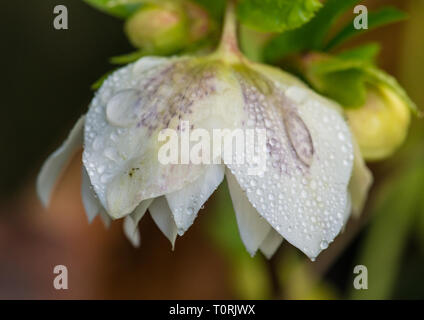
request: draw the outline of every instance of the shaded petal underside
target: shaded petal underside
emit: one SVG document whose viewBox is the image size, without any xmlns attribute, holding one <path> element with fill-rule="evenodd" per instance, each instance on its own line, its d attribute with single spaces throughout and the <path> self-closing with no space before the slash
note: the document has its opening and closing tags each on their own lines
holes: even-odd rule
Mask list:
<svg viewBox="0 0 424 320">
<path fill-rule="evenodd" d="M 260 251 L 269 259 L 272 257 L 280 246 L 283 241 L 283 238 L 275 229 L 271 228 L 271 229 L 266 237 L 260 247 Z"/>
<path fill-rule="evenodd" d="M 350 179 L 349 187 L 352 203 L 352 212 L 354 216 L 358 217 L 361 213 L 365 204 L 367 198 L 368 192 L 371 186 L 373 181 L 373 177 L 371 171 L 367 167 L 363 158 L 359 147 L 354 138 L 353 140 L 354 144 L 354 161 L 351 180 Z"/>
<path fill-rule="evenodd" d="M 175 222 L 177 226 L 180 237 L 193 223 L 200 209 L 220 184 L 224 177 L 225 166 L 221 165 L 210 165 L 205 169 L 203 174 L 196 180 L 182 189 L 178 191 L 167 194 L 166 197 L 169 206 L 173 214 Z"/>
<path fill-rule="evenodd" d="M 88 175 L 84 166 L 82 166 L 82 180 L 81 193 L 83 205 L 89 222 L 90 223 L 92 222 L 99 212 L 101 206 L 92 189 L 90 181 Z"/>
<path fill-rule="evenodd" d="M 177 227 L 174 220 L 172 213 L 164 196 L 155 199 L 149 207 L 149 211 L 152 218 L 158 227 L 171 243 L 173 249 L 174 248 L 177 235 Z"/>
<path fill-rule="evenodd" d="M 45 162 L 37 178 L 37 192 L 44 206 L 48 206 L 51 196 L 54 187 L 61 174 L 77 151 L 81 149 L 83 141 L 83 130 L 85 118 L 83 115 L 75 124 L 68 137 L 60 148 L 55 151 Z"/>
<path fill-rule="evenodd" d="M 241 239 L 250 255 L 253 256 L 264 241 L 271 229 L 270 224 L 263 218 L 259 215 L 255 208 L 251 205 L 244 192 L 240 187 L 234 176 L 230 172 L 226 172 L 226 177 L 235 213 Z"/>
</svg>

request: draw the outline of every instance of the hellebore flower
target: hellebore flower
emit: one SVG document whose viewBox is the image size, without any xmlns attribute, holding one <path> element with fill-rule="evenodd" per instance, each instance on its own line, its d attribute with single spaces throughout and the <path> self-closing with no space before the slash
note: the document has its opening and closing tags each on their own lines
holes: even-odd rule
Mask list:
<svg viewBox="0 0 424 320">
<path fill-rule="evenodd" d="M 338 105 L 314 92 L 296 78 L 276 68 L 248 61 L 238 50 L 235 34 L 235 20 L 233 10 L 229 4 L 221 45 L 215 53 L 204 57 L 174 57 L 170 58 L 146 57 L 117 71 L 106 80 L 92 101 L 88 113 L 79 120 L 62 147 L 47 160 L 38 178 L 38 191 L 43 203 L 47 205 L 57 176 L 71 155 L 83 145 L 83 174 L 82 197 L 90 221 L 99 213 L 112 219 L 125 218 L 124 230 L 134 245 L 140 244 L 137 224 L 148 209 L 158 227 L 174 245 L 177 235 L 182 235 L 191 225 L 203 205 L 226 176 L 242 240 L 251 256 L 259 249 L 268 257 L 272 256 L 284 238 L 313 259 L 333 241 L 348 219 L 351 209 L 360 210 L 371 182 L 371 177 L 354 142 L 348 126 Z M 214 129 L 266 129 L 266 170 L 258 175 L 249 175 L 249 165 L 236 163 L 208 164 L 161 164 L 158 160 L 158 152 L 162 144 L 157 140 L 161 130 L 168 128 L 179 130 L 181 121 L 189 121 L 192 126 L 210 131 Z"/>
</svg>

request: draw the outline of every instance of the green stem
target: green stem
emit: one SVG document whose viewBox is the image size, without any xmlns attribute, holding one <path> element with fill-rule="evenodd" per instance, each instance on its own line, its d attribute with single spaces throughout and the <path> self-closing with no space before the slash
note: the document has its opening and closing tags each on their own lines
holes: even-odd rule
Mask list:
<svg viewBox="0 0 424 320">
<path fill-rule="evenodd" d="M 238 46 L 237 31 L 237 22 L 235 10 L 235 0 L 228 0 L 227 5 L 224 22 L 222 34 L 219 46 L 214 54 L 215 55 L 228 62 L 239 61 L 242 56 Z"/>
</svg>

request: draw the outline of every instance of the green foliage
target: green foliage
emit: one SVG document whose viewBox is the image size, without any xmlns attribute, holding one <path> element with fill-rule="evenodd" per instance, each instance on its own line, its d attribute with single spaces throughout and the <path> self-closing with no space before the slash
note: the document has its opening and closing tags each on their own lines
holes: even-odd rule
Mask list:
<svg viewBox="0 0 424 320">
<path fill-rule="evenodd" d="M 338 102 L 343 106 L 347 108 L 353 108 L 362 106 L 365 102 L 367 93 L 363 75 L 361 71 L 354 69 L 345 69 L 347 70 L 325 73 L 320 76 L 319 89 L 320 92 Z"/>
<path fill-rule="evenodd" d="M 120 18 L 127 18 L 131 15 L 141 7 L 145 1 L 141 0 L 126 0 L 122 1 L 110 0 L 83 0 L 85 2 L 102 11 L 117 17 Z"/>
<path fill-rule="evenodd" d="M 266 260 L 258 253 L 254 258 L 250 257 L 243 244 L 239 235 L 238 227 L 227 185 L 226 183 L 222 183 L 214 195 L 213 207 L 213 214 L 208 224 L 208 232 L 212 239 L 225 255 L 230 264 L 231 282 L 232 287 L 237 298 L 242 299 L 269 299 L 271 296 L 271 280 L 267 272 Z"/>
<path fill-rule="evenodd" d="M 341 29 L 331 40 L 327 41 L 328 35 L 330 29 L 342 14 L 351 9 L 360 0 L 328 0 L 320 11 L 307 23 L 300 28 L 279 34 L 271 40 L 264 48 L 264 57 L 267 62 L 275 62 L 280 60 L 291 54 L 296 54 L 305 51 L 317 51 L 326 52 L 344 43 L 351 38 L 375 28 L 402 20 L 406 18 L 406 14 L 400 10 L 390 7 L 386 7 L 378 11 L 369 13 L 368 18 L 368 29 L 360 29 L 358 30 L 353 27 L 353 20 Z"/>
<path fill-rule="evenodd" d="M 148 53 L 142 50 L 138 50 L 130 53 L 117 56 L 110 58 L 110 62 L 113 64 L 127 64 L 135 61 L 139 59 L 144 56 L 148 55 Z"/>
<path fill-rule="evenodd" d="M 328 32 L 340 16 L 357 4 L 361 0 L 327 0 L 324 6 L 318 13 L 315 18 L 311 20 L 308 24 L 304 25 L 305 30 L 308 35 L 308 42 L 313 46 L 310 48 L 317 49 L 322 48 Z"/>
<path fill-rule="evenodd" d="M 368 290 L 357 290 L 353 289 L 351 293 L 351 298 L 358 299 L 385 299 L 390 298 L 393 292 L 394 282 L 398 272 L 409 231 L 413 225 L 415 215 L 419 202 L 422 197 L 422 192 L 424 185 L 424 167 L 422 159 L 411 166 L 394 181 L 387 185 L 380 196 L 380 201 L 371 214 L 374 218 L 367 233 L 360 256 L 356 261 L 357 264 L 365 265 L 368 270 Z"/>
<path fill-rule="evenodd" d="M 358 0 L 328 0 L 322 9 L 318 11 L 315 17 L 311 19 L 308 23 L 297 29 L 285 32 L 273 38 L 264 48 L 264 59 L 268 62 L 275 62 L 283 58 L 288 55 L 298 53 L 307 50 L 318 50 L 324 47 L 324 40 L 329 30 L 336 20 L 347 10 L 360 1 Z"/>
<path fill-rule="evenodd" d="M 381 83 L 386 85 L 398 95 L 408 106 L 411 110 L 417 114 L 419 113 L 418 109 L 416 105 L 410 98 L 406 92 L 402 87 L 397 81 L 396 79 L 382 70 L 372 65 L 370 65 L 366 67 L 365 66 L 364 71 L 370 80 L 375 83 Z"/>
<path fill-rule="evenodd" d="M 157 0 L 90 0 L 83 0 L 83 1 L 100 10 L 111 15 L 124 19 L 128 18 L 142 6 L 146 4 L 160 4 L 165 1 Z M 226 0 L 191 0 L 198 4 L 208 11 L 209 13 L 214 19 L 219 20 L 223 15 L 226 3 Z M 177 2 L 181 0 L 169 0 Z"/>
<path fill-rule="evenodd" d="M 322 5 L 318 0 L 243 0 L 238 4 L 237 11 L 239 19 L 244 23 L 250 27 L 260 31 L 273 32 L 281 32 L 287 30 L 294 29 L 299 27 L 311 19 Z"/>
<path fill-rule="evenodd" d="M 96 82 L 91 85 L 91 88 L 92 90 L 96 90 L 100 88 L 104 82 L 115 70 L 110 70 L 112 71 L 109 71 L 98 79 Z"/>
<path fill-rule="evenodd" d="M 396 79 L 374 65 L 373 63 L 380 48 L 374 44 L 367 45 L 343 52 L 337 56 L 323 55 L 323 58 L 317 59 L 306 66 L 306 78 L 314 88 L 323 94 L 337 101 L 344 107 L 349 108 L 360 107 L 365 103 L 366 95 L 366 88 L 367 84 L 387 86 L 407 104 L 412 111 L 416 112 L 417 108 L 415 104 L 396 80 Z"/>
<path fill-rule="evenodd" d="M 224 13 L 226 4 L 226 0 L 192 0 L 207 10 L 211 17 L 212 17 L 217 20 L 221 19 Z"/>
<path fill-rule="evenodd" d="M 325 50 L 329 50 L 334 48 L 345 42 L 351 38 L 368 31 L 379 27 L 385 25 L 403 20 L 407 18 L 407 16 L 404 12 L 392 7 L 385 7 L 378 11 L 370 12 L 368 16 L 368 29 L 355 29 L 353 24 L 353 20 L 346 24 L 342 29 L 326 46 Z"/>
<path fill-rule="evenodd" d="M 379 44 L 375 43 L 367 43 L 369 44 L 362 45 L 349 50 L 346 50 L 338 54 L 338 57 L 344 59 L 357 60 L 361 60 L 365 62 L 374 63 L 375 63 L 377 57 L 381 49 Z"/>
</svg>

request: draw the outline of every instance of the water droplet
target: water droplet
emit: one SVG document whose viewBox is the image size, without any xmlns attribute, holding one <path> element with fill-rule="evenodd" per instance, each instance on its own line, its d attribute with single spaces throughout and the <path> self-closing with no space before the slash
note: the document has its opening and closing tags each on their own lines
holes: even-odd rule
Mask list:
<svg viewBox="0 0 424 320">
<path fill-rule="evenodd" d="M 137 121 L 135 111 L 140 99 L 136 90 L 132 89 L 128 89 L 119 92 L 112 97 L 109 101 L 106 108 L 106 113 L 107 119 L 109 123 L 115 126 L 124 127 L 129 127 Z"/>
<path fill-rule="evenodd" d="M 327 249 L 329 244 L 328 243 L 327 241 L 323 240 L 320 242 L 320 247 L 322 250 Z"/>
</svg>

